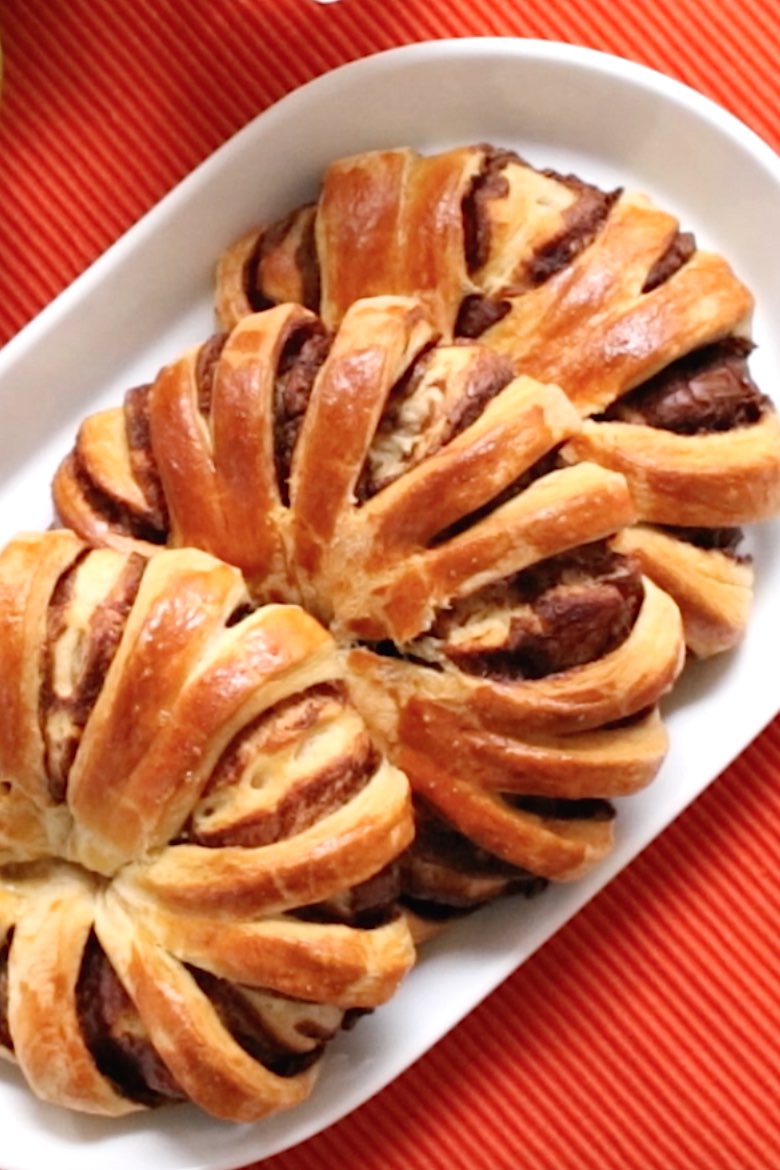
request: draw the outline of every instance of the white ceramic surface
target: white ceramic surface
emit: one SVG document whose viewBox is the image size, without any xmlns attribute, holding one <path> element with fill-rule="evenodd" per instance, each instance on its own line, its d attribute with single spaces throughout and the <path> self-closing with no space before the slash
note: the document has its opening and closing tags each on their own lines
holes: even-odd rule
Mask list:
<svg viewBox="0 0 780 1170">
<path fill-rule="evenodd" d="M 111 249 L 0 353 L 0 539 L 50 523 L 49 482 L 57 461 L 69 448 L 81 417 L 100 406 L 117 403 L 126 387 L 151 378 L 162 363 L 212 332 L 212 268 L 218 252 L 246 228 L 315 195 L 320 171 L 335 156 L 375 147 L 408 144 L 427 150 L 479 140 L 515 148 L 536 164 L 574 171 L 600 184 L 639 186 L 696 231 L 701 244 L 722 250 L 756 295 L 754 376 L 768 393 L 780 384 L 780 341 L 771 327 L 780 318 L 780 271 L 769 243 L 777 237 L 780 161 L 755 135 L 699 94 L 641 67 L 585 49 L 542 42 L 487 38 L 434 42 L 395 50 L 341 68 L 290 95 L 227 143 Z M 432 945 L 395 1000 L 333 1045 L 316 1092 L 301 1109 L 259 1125 L 234 1127 L 214 1122 L 190 1108 L 173 1108 L 115 1123 L 71 1115 L 32 1100 L 12 1066 L 0 1066 L 0 1166 L 5 1170 L 105 1170 L 227 1170 L 292 1146 L 351 1111 L 409 1066 L 571 917 L 687 805 L 766 724 L 780 706 L 775 682 L 780 613 L 780 525 L 774 522 L 750 538 L 759 580 L 750 634 L 737 653 L 690 671 L 668 707 L 672 747 L 661 774 L 648 791 L 621 804 L 617 849 L 597 873 L 584 882 L 550 891 L 532 904 L 515 899 L 481 912 Z"/>
</svg>

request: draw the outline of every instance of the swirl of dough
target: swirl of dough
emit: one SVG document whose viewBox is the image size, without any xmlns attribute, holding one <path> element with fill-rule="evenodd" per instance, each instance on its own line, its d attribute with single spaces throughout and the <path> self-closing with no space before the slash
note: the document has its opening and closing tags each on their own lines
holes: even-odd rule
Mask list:
<svg viewBox="0 0 780 1170">
<path fill-rule="evenodd" d="M 0 555 L 0 772 L 0 1050 L 17 1062 L 33 1091 L 43 1099 L 75 1109 L 114 1116 L 168 1101 L 190 1100 L 218 1118 L 247 1122 L 290 1107 L 309 1095 L 327 1042 L 345 1021 L 388 1000 L 414 961 L 412 938 L 395 902 L 399 859 L 413 836 L 408 780 L 376 748 L 348 696 L 341 656 L 328 632 L 298 607 L 272 604 L 255 609 L 237 570 L 198 550 L 166 550 L 150 558 L 116 549 L 92 549 L 65 530 L 16 538 Z"/>
</svg>

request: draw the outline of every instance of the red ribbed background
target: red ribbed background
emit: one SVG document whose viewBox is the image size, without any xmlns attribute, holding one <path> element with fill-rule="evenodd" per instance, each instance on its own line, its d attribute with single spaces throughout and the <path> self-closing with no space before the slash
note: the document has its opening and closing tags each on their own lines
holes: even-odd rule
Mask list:
<svg viewBox="0 0 780 1170">
<path fill-rule="evenodd" d="M 658 841 L 468 1019 L 391 1087 L 325 1134 L 263 1163 L 263 1170 L 583 1170 L 777 1170 L 780 1166 L 780 884 L 780 722 L 776 722 Z M 773 0 L 556 0 L 347 0 L 326 7 L 305 0 L 0 0 L 5 74 L 0 112 L 0 343 L 7 340 L 192 168 L 256 114 L 297 85 L 349 60 L 402 43 L 460 35 L 514 35 L 565 41 L 595 47 L 648 64 L 692 85 L 733 111 L 776 148 L 780 145 L 780 15 Z"/>
</svg>

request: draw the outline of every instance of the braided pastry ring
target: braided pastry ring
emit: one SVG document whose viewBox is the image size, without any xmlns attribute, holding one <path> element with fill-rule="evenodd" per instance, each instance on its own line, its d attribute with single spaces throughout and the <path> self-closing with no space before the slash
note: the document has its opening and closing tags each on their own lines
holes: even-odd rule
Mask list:
<svg viewBox="0 0 780 1170">
<path fill-rule="evenodd" d="M 752 296 L 721 256 L 698 249 L 692 234 L 679 231 L 677 220 L 636 191 L 603 192 L 573 176 L 535 168 L 511 152 L 478 145 L 424 157 L 407 148 L 372 151 L 335 161 L 326 171 L 317 202 L 296 210 L 279 223 L 244 234 L 219 260 L 216 295 L 217 317 L 226 328 L 257 307 L 299 298 L 335 327 L 356 297 L 389 293 L 421 296 L 443 335 L 476 338 L 511 360 L 516 371 L 563 388 L 587 423 L 569 445 L 568 456 L 619 470 L 628 478 L 642 525 L 633 538 L 645 571 L 673 594 L 683 610 L 689 648 L 703 657 L 732 647 L 745 632 L 752 584 L 744 561 L 724 565 L 732 543 L 720 529 L 755 523 L 780 512 L 780 422 L 771 404 L 752 383 L 745 360 Z M 657 555 L 662 551 L 673 557 L 674 574 Z M 709 587 L 726 576 L 730 579 L 729 591 Z M 736 608 L 731 599 L 738 591 L 746 603 Z"/>
<path fill-rule="evenodd" d="M 275 605 L 253 610 L 238 571 L 197 550 L 167 551 L 147 560 L 134 553 L 90 549 L 68 531 L 16 538 L 0 556 L 0 773 L 0 1054 L 16 1061 L 38 1097 L 75 1109 L 114 1116 L 173 1100 L 190 1100 L 218 1118 L 249 1122 L 299 1103 L 311 1090 L 325 1043 L 350 1013 L 366 1011 L 390 998 L 413 961 L 413 941 L 394 906 L 393 864 L 411 840 L 413 829 L 407 779 L 378 754 L 348 698 L 340 658 L 329 635 L 299 608 Z"/>
<path fill-rule="evenodd" d="M 418 837 L 403 861 L 402 903 L 415 922 L 467 908 L 506 890 L 579 875 L 601 858 L 612 840 L 610 797 L 649 782 L 663 758 L 667 741 L 655 707 L 681 670 L 684 650 L 678 609 L 631 561 L 608 547 L 637 516 L 624 476 L 590 462 L 568 463 L 560 453 L 582 430 L 578 413 L 560 389 L 521 375 L 480 343 L 440 343 L 426 306 L 411 298 L 381 297 L 352 303 L 332 340 L 310 310 L 286 304 L 242 319 L 228 337 L 193 350 L 161 372 L 138 408 L 138 391 L 119 410 L 86 421 L 54 484 L 60 516 L 89 540 L 148 549 L 138 535 L 164 514 L 159 540 L 198 544 L 240 567 L 257 597 L 300 602 L 330 626 L 344 653 L 354 701 L 392 760 L 404 760 L 416 796 Z M 170 881 L 163 861 L 145 872 L 155 897 L 178 900 L 183 909 L 209 895 L 198 855 L 179 854 L 177 881 Z M 496 784 L 460 783 L 465 766 L 447 749 L 457 724 L 492 760 L 510 776 L 505 800 Z M 509 806 L 514 799 L 557 801 L 555 817 Z M 111 433 L 122 450 L 113 462 L 95 436 Z M 589 762 L 598 761 L 586 797 L 580 791 Z M 141 485 L 149 506 L 130 505 Z M 429 782 L 435 768 L 451 792 Z M 488 804 L 494 828 L 483 830 Z"/>
<path fill-rule="evenodd" d="M 645 579 L 641 608 L 631 631 L 618 647 L 594 660 L 538 678 L 515 679 L 453 670 L 445 643 L 426 638 L 407 648 L 407 659 L 388 659 L 362 647 L 348 653 L 353 695 L 381 741 L 410 778 L 413 791 L 480 848 L 514 866 L 551 880 L 570 880 L 581 876 L 611 849 L 614 828 L 604 802 L 639 790 L 653 779 L 666 753 L 667 738 L 655 703 L 673 684 L 682 666 L 681 620 L 674 601 Z M 559 801 L 559 816 L 508 804 L 501 796 Z M 595 803 L 577 816 L 578 801 Z"/>
</svg>

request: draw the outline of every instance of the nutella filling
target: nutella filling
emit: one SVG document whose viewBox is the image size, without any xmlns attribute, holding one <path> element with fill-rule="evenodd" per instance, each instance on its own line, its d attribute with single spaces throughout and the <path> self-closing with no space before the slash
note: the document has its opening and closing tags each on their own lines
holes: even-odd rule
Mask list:
<svg viewBox="0 0 780 1170">
<path fill-rule="evenodd" d="M 659 529 L 678 539 L 707 551 L 714 550 L 720 551 L 733 558 L 740 561 L 746 561 L 750 558 L 738 555 L 738 549 L 744 535 L 743 530 L 738 527 L 704 528 L 664 526 Z"/>
<path fill-rule="evenodd" d="M 182 1101 L 187 1098 L 153 1046 L 134 1004 L 116 974 L 93 931 L 85 948 L 76 988 L 76 1003 L 85 1043 L 99 1071 L 125 1097 L 144 1106 L 153 1107 L 169 1101 Z"/>
<path fill-rule="evenodd" d="M 300 282 L 299 297 L 300 303 L 314 311 L 319 311 L 321 291 L 321 277 L 316 245 L 316 217 L 310 213 L 311 206 L 307 205 L 295 210 L 260 234 L 253 250 L 245 266 L 243 277 L 243 290 L 252 311 L 256 312 L 270 308 L 279 303 L 279 298 L 264 286 L 263 265 L 266 256 L 284 247 L 286 240 L 300 231 L 300 240 L 293 249 L 292 258 Z M 299 230 L 303 219 L 303 231 Z"/>
<path fill-rule="evenodd" d="M 145 385 L 130 390 L 125 397 L 124 408 L 126 432 L 133 475 L 147 503 L 146 523 L 159 533 L 168 533 L 170 526 L 169 517 L 162 484 L 152 450 L 149 413 L 152 385 Z"/>
<path fill-rule="evenodd" d="M 556 235 L 539 248 L 527 263 L 520 282 L 521 287 L 538 286 L 566 267 L 592 243 L 602 228 L 621 190 L 606 192 L 584 182 L 574 175 L 562 175 L 549 168 L 537 172 L 568 187 L 577 197 L 569 209 L 563 213 L 563 223 Z M 515 153 L 488 148 L 482 169 L 474 179 L 462 205 L 465 255 L 468 273 L 474 274 L 487 262 L 490 252 L 490 203 L 508 196 L 509 186 L 504 170 L 510 164 L 530 166 Z M 464 297 L 459 308 L 455 328 L 456 337 L 476 339 L 510 312 L 511 302 L 505 297 L 489 297 L 473 293 Z"/>
<path fill-rule="evenodd" d="M 527 165 L 515 152 L 487 147 L 481 170 L 473 179 L 469 189 L 462 201 L 462 213 L 465 257 L 469 273 L 475 272 L 487 262 L 490 248 L 490 220 L 488 209 L 491 201 L 507 197 L 509 186 L 506 178 L 502 173 L 509 163 Z"/>
<path fill-rule="evenodd" d="M 224 751 L 213 772 L 202 798 L 203 816 L 191 818 L 178 841 L 190 841 L 208 847 L 254 847 L 271 844 L 298 834 L 336 810 L 364 788 L 376 771 L 379 755 L 366 734 L 359 735 L 351 744 L 349 753 L 298 778 L 272 806 L 246 811 L 218 827 L 209 823 L 209 800 L 218 805 L 220 791 L 237 785 L 258 751 L 282 751 L 299 743 L 345 701 L 342 685 L 323 683 L 285 700 L 262 713 L 237 735 Z"/>
<path fill-rule="evenodd" d="M 78 680 L 68 694 L 58 694 L 55 682 L 55 651 L 58 642 L 68 628 L 68 613 L 73 600 L 76 575 L 89 554 L 87 549 L 60 578 L 54 590 L 48 609 L 46 639 L 42 650 L 39 719 L 45 746 L 45 764 L 50 795 L 55 802 L 63 802 L 66 795 L 68 778 L 82 735 L 119 645 L 129 613 L 135 600 L 147 562 L 145 558 L 136 553 L 130 555 L 122 572 L 108 596 L 91 614 L 80 643 L 80 667 Z M 61 724 L 64 716 L 68 730 L 65 736 L 52 737 L 48 730 L 50 725 Z"/>
<path fill-rule="evenodd" d="M 442 648 L 447 657 L 467 673 L 502 680 L 517 678 L 539 679 L 596 660 L 617 648 L 630 633 L 641 606 L 644 593 L 640 574 L 633 561 L 611 551 L 603 541 L 551 558 L 455 606 L 453 610 L 441 616 L 431 632 L 442 639 Z M 478 637 L 468 638 L 469 622 L 500 608 L 506 615 L 506 626 L 501 643 L 487 647 Z M 452 638 L 457 627 L 458 639 Z"/>
<path fill-rule="evenodd" d="M 0 947 L 0 1046 L 11 1052 L 14 1050 L 13 1040 L 10 1033 L 8 1018 L 9 994 L 8 966 L 11 946 L 14 931 L 12 926 L 8 931 Z"/>
<path fill-rule="evenodd" d="M 295 330 L 285 344 L 280 359 L 274 387 L 274 456 L 278 489 L 283 503 L 289 505 L 289 480 L 294 452 L 317 374 L 326 358 L 332 343 L 332 337 L 320 322 L 313 322 Z"/>
<path fill-rule="evenodd" d="M 647 294 L 664 283 L 683 267 L 695 252 L 697 247 L 694 234 L 690 232 L 678 232 L 674 236 L 668 247 L 655 263 L 650 270 L 641 291 Z"/>
<path fill-rule="evenodd" d="M 512 807 L 547 820 L 572 820 L 576 819 L 600 822 L 612 821 L 616 815 L 615 807 L 607 800 L 599 798 L 586 798 L 572 799 L 524 795 L 518 796 L 508 794 L 503 797 Z"/>
<path fill-rule="evenodd" d="M 495 299 L 479 294 L 468 294 L 462 301 L 459 307 L 454 330 L 456 337 L 467 339 L 477 339 L 491 327 L 496 324 L 508 314 L 511 308 L 511 301 L 504 299 Z"/>
<path fill-rule="evenodd" d="M 603 227 L 614 204 L 621 194 L 620 188 L 610 192 L 605 192 L 580 180 L 577 176 L 560 174 L 551 169 L 543 169 L 541 173 L 568 186 L 578 197 L 574 203 L 564 214 L 564 224 L 560 232 L 543 246 L 530 261 L 527 270 L 527 277 L 532 285 L 540 285 L 567 266 L 593 242 Z"/>
<path fill-rule="evenodd" d="M 198 968 L 188 966 L 188 970 L 197 984 L 211 1002 L 222 1024 L 239 1046 L 250 1056 L 279 1077 L 290 1077 L 298 1075 L 314 1064 L 322 1054 L 322 1043 L 304 1051 L 296 1051 L 286 1046 L 264 1025 L 263 1021 L 239 988 L 215 975 Z"/>
<path fill-rule="evenodd" d="M 467 912 L 494 898 L 498 888 L 502 894 L 522 893 L 528 896 L 540 893 L 548 884 L 546 880 L 524 869 L 506 862 L 485 850 L 463 835 L 424 800 L 415 798 L 416 833 L 414 841 L 401 859 L 402 892 L 400 901 L 422 917 L 436 920 Z"/>
<path fill-rule="evenodd" d="M 155 517 L 146 512 L 141 514 L 126 505 L 120 503 L 102 490 L 94 481 L 79 456 L 76 452 L 73 457 L 72 470 L 80 493 L 89 510 L 99 516 L 107 528 L 114 533 L 152 544 L 164 545 L 168 539 L 167 521 L 165 529 L 158 527 Z"/>
<path fill-rule="evenodd" d="M 722 341 L 701 348 L 676 361 L 612 405 L 602 419 L 642 424 L 683 435 L 722 432 L 756 423 L 771 407 L 768 398 L 761 393 L 749 374 L 747 360 L 753 347 L 750 341 L 731 336 Z"/>
<path fill-rule="evenodd" d="M 444 446 L 465 430 L 479 418 L 488 404 L 513 379 L 513 370 L 510 360 L 487 350 L 484 355 L 484 361 L 475 377 L 471 381 L 466 392 L 454 405 L 447 418 L 446 427 L 438 445 Z"/>
<path fill-rule="evenodd" d="M 211 409 L 217 367 L 223 350 L 227 342 L 229 334 L 223 332 L 215 334 L 200 346 L 196 359 L 195 378 L 196 379 L 198 408 L 202 414 L 207 416 Z"/>
</svg>

